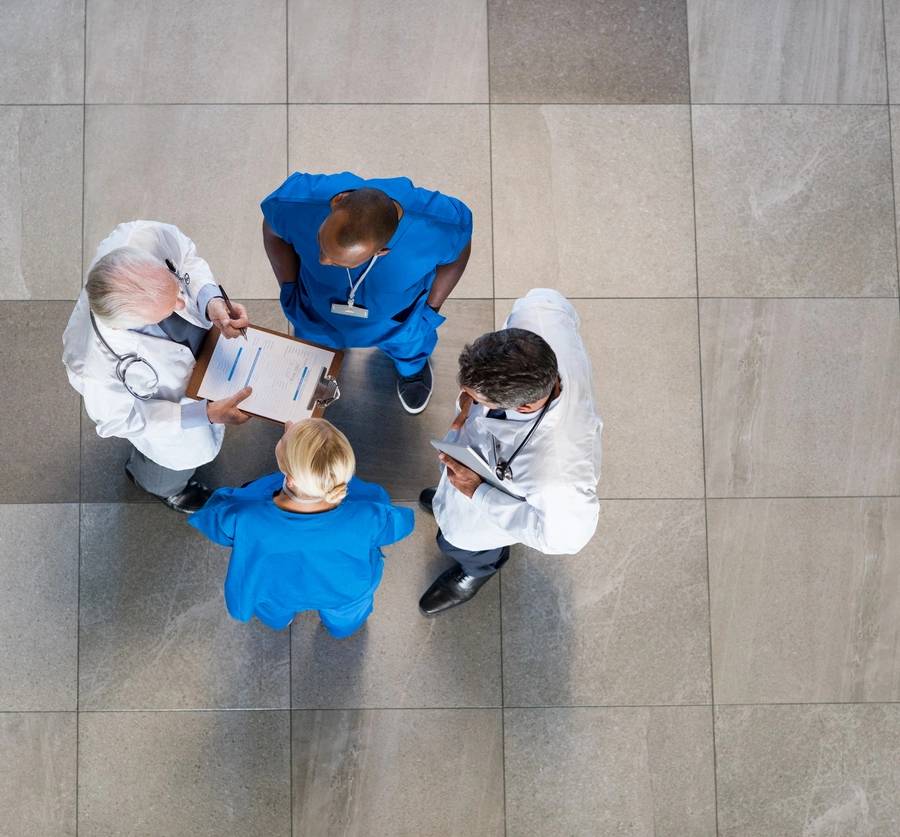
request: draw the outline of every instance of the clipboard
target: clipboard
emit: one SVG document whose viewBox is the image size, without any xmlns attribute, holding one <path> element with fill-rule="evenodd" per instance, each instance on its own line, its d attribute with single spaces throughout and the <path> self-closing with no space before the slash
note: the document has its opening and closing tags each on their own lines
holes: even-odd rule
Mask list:
<svg viewBox="0 0 900 837">
<path fill-rule="evenodd" d="M 344 352 L 324 345 L 300 339 L 287 334 L 263 327 L 250 324 L 247 329 L 272 335 L 286 341 L 290 341 L 316 348 L 328 353 L 332 356 L 329 365 L 320 367 L 318 379 L 310 397 L 307 401 L 306 409 L 311 411 L 311 417 L 322 417 L 328 405 L 341 398 L 338 377 L 344 358 Z M 200 350 L 186 390 L 186 396 L 201 401 L 205 396 L 200 395 L 200 390 L 219 340 L 223 339 L 218 329 L 210 328 Z M 247 410 L 242 410 L 248 414 L 276 424 L 283 424 L 282 420 Z M 230 341 L 239 347 L 243 338 L 237 337 Z M 238 391 L 242 387 L 236 386 L 234 391 Z"/>
</svg>

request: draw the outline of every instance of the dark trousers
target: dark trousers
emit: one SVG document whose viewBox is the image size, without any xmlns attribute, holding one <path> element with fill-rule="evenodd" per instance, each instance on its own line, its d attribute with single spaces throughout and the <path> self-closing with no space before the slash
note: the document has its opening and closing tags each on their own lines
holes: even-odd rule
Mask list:
<svg viewBox="0 0 900 837">
<path fill-rule="evenodd" d="M 457 562 L 469 576 L 482 577 L 491 575 L 501 568 L 509 558 L 510 552 L 510 546 L 505 546 L 487 550 L 476 551 L 464 550 L 453 545 L 446 540 L 439 529 L 436 538 L 439 547 L 443 553 Z"/>
</svg>

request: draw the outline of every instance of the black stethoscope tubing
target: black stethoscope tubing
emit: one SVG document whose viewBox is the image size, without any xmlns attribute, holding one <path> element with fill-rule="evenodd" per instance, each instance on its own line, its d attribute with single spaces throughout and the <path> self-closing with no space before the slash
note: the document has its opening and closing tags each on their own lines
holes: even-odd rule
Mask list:
<svg viewBox="0 0 900 837">
<path fill-rule="evenodd" d="M 495 474 L 501 482 L 512 477 L 511 464 L 528 442 L 540 424 L 547 412 L 552 402 L 552 398 L 548 398 L 538 417 L 531 427 L 523 440 L 508 459 L 498 458 L 495 470 Z"/>
</svg>

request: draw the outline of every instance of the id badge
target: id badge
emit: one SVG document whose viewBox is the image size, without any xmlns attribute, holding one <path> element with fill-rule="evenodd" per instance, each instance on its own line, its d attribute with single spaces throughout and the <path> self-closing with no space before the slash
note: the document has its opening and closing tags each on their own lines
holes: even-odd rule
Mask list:
<svg viewBox="0 0 900 837">
<path fill-rule="evenodd" d="M 336 314 L 366 319 L 369 315 L 368 310 L 364 307 L 356 305 L 343 304 L 334 302 L 331 306 L 331 313 Z"/>
</svg>

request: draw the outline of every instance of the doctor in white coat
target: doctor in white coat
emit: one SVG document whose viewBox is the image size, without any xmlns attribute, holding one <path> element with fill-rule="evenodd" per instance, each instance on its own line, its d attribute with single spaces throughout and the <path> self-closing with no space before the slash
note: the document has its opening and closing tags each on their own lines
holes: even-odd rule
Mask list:
<svg viewBox="0 0 900 837">
<path fill-rule="evenodd" d="M 510 544 L 520 543 L 547 554 L 575 554 L 587 544 L 597 528 L 599 505 L 596 489 L 599 478 L 602 423 L 594 408 L 590 361 L 578 332 L 579 318 L 573 306 L 557 291 L 536 288 L 516 302 L 503 330 L 486 334 L 464 349 L 460 357 L 460 410 L 445 440 L 473 448 L 486 461 L 506 491 L 491 485 L 472 470 L 442 453 L 439 458 L 445 466 L 437 489 L 425 489 L 420 496 L 421 505 L 433 513 L 439 526 L 437 539 L 440 549 L 457 562 L 434 582 L 420 599 L 420 608 L 429 617 L 470 600 L 508 559 Z"/>
<path fill-rule="evenodd" d="M 197 467 L 214 459 L 222 446 L 225 424 L 240 424 L 251 418 L 236 406 L 251 393 L 248 387 L 227 400 L 211 403 L 186 398 L 185 392 L 202 340 L 214 323 L 226 338 L 236 338 L 249 323 L 244 306 L 232 304 L 236 318 L 232 318 L 207 263 L 197 255 L 193 242 L 172 224 L 141 220 L 120 224 L 99 246 L 88 271 L 86 285 L 76 304 L 63 337 L 63 359 L 71 385 L 83 396 L 84 405 L 100 436 L 127 438 L 133 447 L 125 469 L 129 479 L 176 511 L 189 514 L 203 506 L 211 491 L 192 477 Z"/>
</svg>

